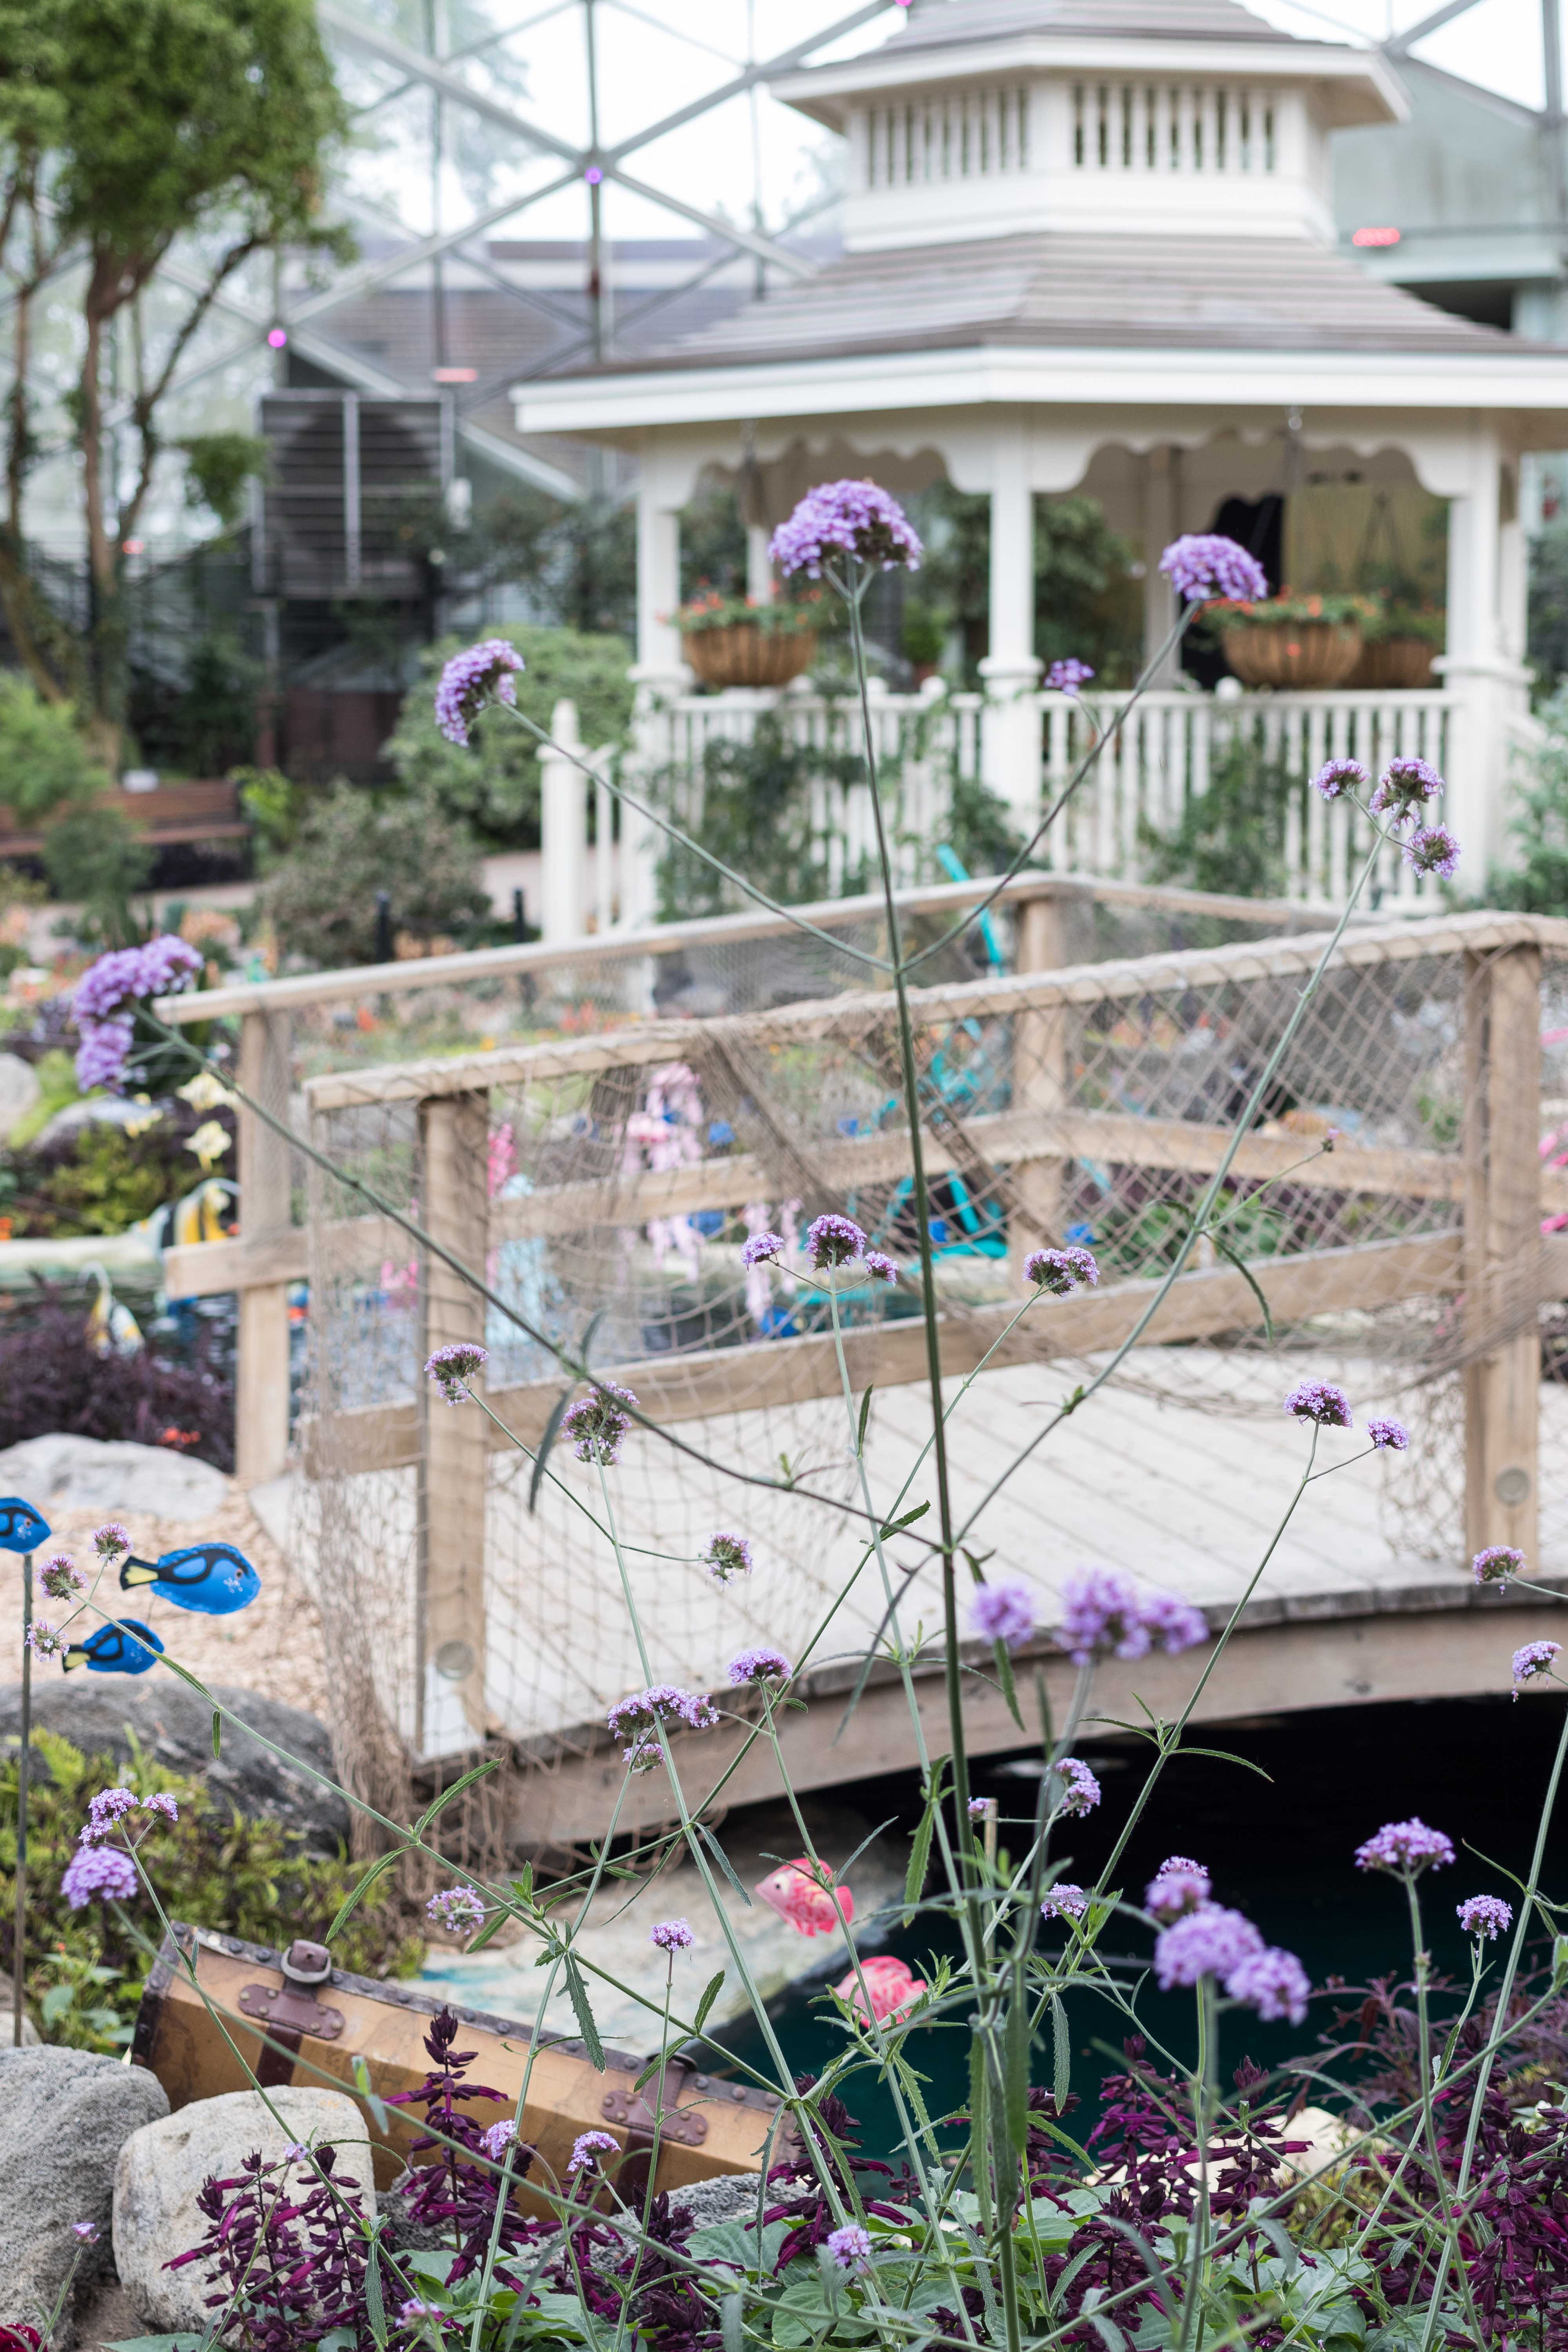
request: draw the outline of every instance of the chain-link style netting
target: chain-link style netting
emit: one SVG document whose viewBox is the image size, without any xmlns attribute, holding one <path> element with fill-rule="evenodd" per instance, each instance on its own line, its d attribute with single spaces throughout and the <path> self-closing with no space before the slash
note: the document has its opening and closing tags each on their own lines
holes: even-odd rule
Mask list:
<svg viewBox="0 0 1568 2352">
<path fill-rule="evenodd" d="M 493 1296 L 421 1255 L 340 1182 L 318 1176 L 311 1202 L 312 1387 L 306 1453 L 330 1638 L 342 1655 L 345 1741 L 365 1772 L 494 1740 L 536 1772 L 602 1738 L 605 1706 L 649 1677 L 715 1688 L 737 1647 L 763 1637 L 796 1656 L 855 1565 L 855 1474 L 828 1308 L 777 1268 L 742 1263 L 747 1235 L 772 1227 L 795 1249 L 816 1213 L 846 1213 L 904 1269 L 896 1287 L 851 1280 L 839 1303 L 855 1396 L 873 1381 L 876 1505 L 887 1508 L 929 1434 L 916 1292 L 914 1207 L 892 993 L 826 968 L 816 942 L 760 943 L 707 1017 L 582 1022 L 557 1000 L 552 1034 L 482 1054 L 320 1076 L 307 1088 L 316 1145 L 441 1237 Z M 1554 927 L 1472 917 L 1352 933 L 1327 972 L 1224 1177 L 1216 1233 L 1202 1240 L 1159 1325 L 1047 1458 L 1000 1494 L 973 1538 L 1049 1593 L 1087 1554 L 1173 1581 L 1212 1604 L 1226 1592 L 1203 1512 L 1225 1448 L 1273 1446 L 1290 1380 L 1338 1372 L 1365 1408 L 1399 1411 L 1415 1443 L 1342 1507 L 1362 1548 L 1343 1575 L 1375 1575 L 1375 1555 L 1461 1565 L 1466 1381 L 1544 1318 L 1552 1368 L 1552 1265 L 1534 1236 L 1568 1218 L 1554 1127 L 1568 1098 L 1568 966 L 1531 944 Z M 947 1365 L 962 1374 L 1005 1334 L 1033 1246 L 1081 1242 L 1100 1263 L 1100 1292 L 1033 1307 L 952 1425 L 960 1509 L 973 1507 L 1054 1401 L 1100 1366 L 1170 1267 L 1317 959 L 1321 940 L 1276 940 L 1104 956 L 1106 911 L 1080 907 L 1062 944 L 1084 960 L 1043 975 L 951 977 L 916 994 L 916 1053 Z M 554 1345 L 631 1385 L 658 1430 L 633 1428 L 609 1489 L 648 1645 L 638 1653 L 604 1520 L 597 1473 L 555 1444 L 544 1482 L 505 1431 L 537 1449 L 563 1391 Z M 418 1370 L 430 1346 L 457 1336 L 483 1341 L 490 1420 L 434 1401 Z M 862 1576 L 817 1661 L 850 1655 L 874 1633 L 885 1601 L 873 1567 Z M 1568 1476 L 1542 1443 L 1542 1562 L 1568 1549 Z M 893 1548 L 908 1583 L 904 1623 L 941 1622 L 930 1556 L 910 1537 Z M 745 1532 L 760 1572 L 717 1587 L 696 1559 L 715 1528 Z M 1323 1555 L 1281 1553 L 1279 1589 L 1322 1590 L 1339 1570 Z M 1536 1051 L 1549 1117 L 1536 1199 Z"/>
</svg>

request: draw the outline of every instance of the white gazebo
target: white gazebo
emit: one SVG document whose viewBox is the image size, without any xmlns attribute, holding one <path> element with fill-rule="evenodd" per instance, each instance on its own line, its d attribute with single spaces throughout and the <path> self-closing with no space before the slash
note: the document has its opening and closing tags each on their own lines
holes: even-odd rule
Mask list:
<svg viewBox="0 0 1568 2352">
<path fill-rule="evenodd" d="M 668 615 L 679 602 L 679 515 L 706 467 L 744 478 L 752 515 L 752 590 L 767 595 L 766 531 L 811 482 L 853 471 L 908 491 L 942 478 L 992 500 L 984 768 L 1023 816 L 1037 806 L 1054 741 L 1033 651 L 1032 496 L 1088 490 L 1145 551 L 1145 623 L 1152 646 L 1165 634 L 1173 609 L 1155 559 L 1176 532 L 1210 529 L 1222 500 L 1292 494 L 1315 479 L 1416 487 L 1447 502 L 1447 639 L 1440 693 L 1365 696 L 1279 695 L 1268 706 L 1298 750 L 1440 737 L 1469 876 L 1503 851 L 1510 751 L 1526 719 L 1525 558 L 1517 493 L 1521 454 L 1568 438 L 1568 350 L 1531 344 L 1442 312 L 1369 276 L 1336 245 L 1329 204 L 1330 140 L 1336 128 L 1400 121 L 1406 109 L 1397 80 L 1375 52 L 1281 34 L 1233 0 L 913 0 L 905 25 L 874 52 L 779 79 L 774 94 L 844 136 L 849 167 L 843 256 L 658 356 L 514 388 L 519 430 L 606 440 L 638 453 L 638 678 L 665 703 L 690 686 Z M 1182 715 L 1213 699 L 1178 688 L 1151 698 Z M 1076 862 L 1105 864 L 1104 831 Z"/>
</svg>

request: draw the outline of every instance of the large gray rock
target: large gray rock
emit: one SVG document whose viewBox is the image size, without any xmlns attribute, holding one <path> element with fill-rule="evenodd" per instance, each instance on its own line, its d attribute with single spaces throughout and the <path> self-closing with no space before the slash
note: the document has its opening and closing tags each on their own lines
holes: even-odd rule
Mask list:
<svg viewBox="0 0 1568 2352">
<path fill-rule="evenodd" d="M 201 1523 L 211 1519 L 230 1499 L 230 1480 L 213 1465 L 165 1448 L 124 1441 L 101 1441 L 73 1433 L 57 1433 L 23 1441 L 0 1452 L 0 1493 L 23 1495 L 47 1517 L 75 1510 L 93 1510 L 107 1518 L 123 1513 L 144 1513 L 171 1523 Z"/>
<path fill-rule="evenodd" d="M 0 1142 L 7 1140 L 15 1128 L 36 1107 L 41 1092 L 40 1082 L 32 1065 L 15 1053 L 0 1052 Z"/>
<path fill-rule="evenodd" d="M 172 1677 L 148 1676 L 145 1685 L 84 1676 L 34 1679 L 33 1721 L 68 1738 L 85 1752 L 126 1759 L 132 1753 L 127 1726 L 140 1743 L 171 1769 L 205 1780 L 218 1799 L 233 1805 L 247 1818 L 270 1818 L 304 1833 L 309 1850 L 333 1855 L 349 1835 L 350 1815 L 346 1800 L 277 1758 L 234 1723 L 224 1722 L 219 1758 L 212 1757 L 211 1712 L 200 1696 Z M 279 1747 L 329 1776 L 332 1771 L 330 1734 L 318 1719 L 303 1711 L 243 1688 L 214 1685 L 214 1696 Z M 0 1743 L 20 1737 L 20 1686 L 0 1687 Z"/>
<path fill-rule="evenodd" d="M 77 2272 L 77 2287 L 85 2287 L 108 2273 L 111 2193 L 117 2160 L 128 2138 L 167 2112 L 167 2097 L 153 2074 L 100 2054 L 46 2045 L 0 2050 L 0 2322 L 39 2321 L 53 2305 L 79 2247 L 71 2225 L 90 2221 L 101 2233 Z M 58 2344 L 72 2342 L 72 2311 L 68 2306 Z"/>
<path fill-rule="evenodd" d="M 207 2179 L 234 2177 L 252 2152 L 276 2161 L 291 2142 L 334 2147 L 333 2179 L 359 2192 L 361 2211 L 371 2217 L 376 2212 L 370 2143 L 363 2116 L 356 2102 L 342 2092 L 283 2086 L 268 2093 L 232 2093 L 194 2103 L 134 2133 L 120 2150 L 113 2188 L 113 2258 L 121 2283 L 142 2323 L 158 2329 L 204 2328 L 210 2315 L 205 2299 L 215 2289 L 206 2264 L 197 2263 L 169 2272 L 167 2262 L 202 2242 L 210 2228 L 195 2201 Z M 290 2173 L 290 2186 L 308 2186 L 307 2175 L 297 2169 Z M 285 2121 L 286 2130 L 274 2120 L 267 2101 Z"/>
</svg>

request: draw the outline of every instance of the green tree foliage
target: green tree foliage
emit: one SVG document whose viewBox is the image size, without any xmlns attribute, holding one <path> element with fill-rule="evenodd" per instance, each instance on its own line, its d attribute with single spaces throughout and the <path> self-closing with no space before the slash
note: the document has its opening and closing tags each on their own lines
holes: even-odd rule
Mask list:
<svg viewBox="0 0 1568 2352">
<path fill-rule="evenodd" d="M 46 699 L 29 681 L 13 673 L 0 673 L 0 803 L 9 808 L 21 824 L 30 829 L 66 807 L 85 803 L 110 785 L 109 774 L 93 755 L 78 725 L 75 711 L 68 703 Z"/>
<path fill-rule="evenodd" d="M 535 740 L 516 720 L 500 710 L 482 717 L 467 749 L 451 745 L 435 724 L 433 688 L 442 665 L 468 639 L 453 636 L 434 646 L 425 657 L 421 682 L 408 696 L 384 752 L 401 784 L 414 793 L 430 795 L 445 809 L 463 819 L 483 841 L 503 846 L 534 845 L 540 838 L 540 780 Z M 523 656 L 525 668 L 515 679 L 518 708 L 541 727 L 549 730 L 556 702 L 564 698 L 575 703 L 582 742 L 595 749 L 625 741 L 632 707 L 628 646 L 619 637 L 587 635 L 570 628 L 510 626 L 488 632 L 513 643 Z"/>
<path fill-rule="evenodd" d="M 251 257 L 284 247 L 345 251 L 343 234 L 324 223 L 321 207 L 327 152 L 347 126 L 309 0 L 0 0 L 0 205 L 16 369 L 8 402 L 5 511 L 0 522 L 0 602 L 19 656 L 42 695 L 90 711 L 105 756 L 117 760 L 125 689 L 122 543 L 136 531 L 163 446 L 161 412 L 189 345 L 229 279 Z M 49 605 L 22 537 L 22 494 L 38 449 L 32 313 L 65 255 L 80 255 L 79 373 L 67 404 L 94 594 L 94 619 L 84 636 Z M 123 479 L 107 464 L 110 329 L 132 305 L 133 361 L 121 438 L 130 464 Z M 140 298 L 177 240 L 196 283 L 174 324 L 145 342 Z M 209 448 L 205 458 L 211 485 L 222 488 Z"/>
<path fill-rule="evenodd" d="M 1554 695 L 1568 672 L 1568 522 L 1556 522 L 1535 537 L 1531 549 L 1527 653 L 1536 671 L 1537 696 Z"/>
<path fill-rule="evenodd" d="M 1510 831 L 1518 852 L 1515 864 L 1489 877 L 1484 904 L 1555 917 L 1568 914 L 1568 684 L 1563 684 L 1537 714 L 1545 732 L 1521 768 Z"/>
<path fill-rule="evenodd" d="M 857 753 L 835 753 L 791 742 L 775 713 L 762 712 L 749 741 L 710 737 L 703 752 L 700 836 L 707 850 L 770 895 L 785 903 L 804 903 L 830 896 L 826 845 L 810 829 L 810 787 L 815 780 L 853 784 L 864 775 L 864 764 Z M 671 841 L 658 868 L 661 918 L 678 919 L 735 910 L 745 903 L 743 896 L 691 850 Z M 853 872 L 843 878 L 846 893 L 869 887 L 869 876 Z M 655 792 L 672 793 L 679 779 L 675 774 L 653 780 Z"/>
<path fill-rule="evenodd" d="M 265 439 L 233 431 L 186 437 L 179 444 L 186 461 L 185 502 L 190 509 L 210 509 L 226 532 L 235 529 L 243 518 L 248 484 L 264 474 L 268 448 Z"/>
<path fill-rule="evenodd" d="M 1142 652 L 1142 597 L 1131 570 L 1133 550 L 1106 521 L 1098 499 L 1078 496 L 1035 501 L 1035 653 L 1045 664 L 1071 656 L 1089 662 L 1105 685 L 1131 682 Z M 961 639 L 965 674 L 970 677 L 988 646 L 989 499 L 942 484 L 909 501 L 927 545 L 926 561 L 909 594 L 922 616 L 935 614 Z"/>
<path fill-rule="evenodd" d="M 431 792 L 390 799 L 341 782 L 317 800 L 302 819 L 293 846 L 275 868 L 263 892 L 263 904 L 274 922 L 284 954 L 329 969 L 375 960 L 378 890 L 388 892 L 393 931 L 426 945 L 437 940 L 461 938 L 491 918 L 474 836 Z"/>
<path fill-rule="evenodd" d="M 153 862 L 153 851 L 120 810 L 112 808 L 75 809 L 51 826 L 44 838 L 43 859 L 55 897 L 82 905 L 108 945 L 130 945 L 137 931 L 128 906 L 132 896 L 148 883 Z"/>
<path fill-rule="evenodd" d="M 1207 790 L 1190 798 L 1176 826 L 1165 834 L 1143 823 L 1141 829 L 1149 880 L 1245 897 L 1282 896 L 1286 880 L 1284 857 L 1287 814 L 1290 800 L 1304 792 L 1304 778 L 1279 758 L 1270 759 L 1250 737 L 1237 732 L 1215 749 Z"/>
</svg>

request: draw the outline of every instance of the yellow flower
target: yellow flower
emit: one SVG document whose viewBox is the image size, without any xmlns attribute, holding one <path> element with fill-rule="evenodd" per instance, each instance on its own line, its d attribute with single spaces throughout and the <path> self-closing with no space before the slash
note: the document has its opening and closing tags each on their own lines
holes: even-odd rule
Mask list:
<svg viewBox="0 0 1568 2352">
<path fill-rule="evenodd" d="M 184 1148 L 196 1156 L 205 1172 L 210 1174 L 217 1160 L 229 1151 L 232 1139 L 218 1120 L 209 1119 L 188 1139 Z"/>
<path fill-rule="evenodd" d="M 137 1105 L 143 1107 L 144 1114 L 124 1121 L 124 1131 L 132 1139 L 140 1137 L 160 1122 L 163 1116 L 161 1109 L 152 1104 L 149 1097 L 143 1092 L 132 1097 Z"/>
<path fill-rule="evenodd" d="M 202 1069 L 194 1078 L 177 1089 L 178 1095 L 198 1112 L 211 1111 L 222 1107 L 233 1107 L 234 1097 L 211 1070 Z"/>
</svg>

